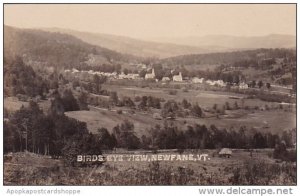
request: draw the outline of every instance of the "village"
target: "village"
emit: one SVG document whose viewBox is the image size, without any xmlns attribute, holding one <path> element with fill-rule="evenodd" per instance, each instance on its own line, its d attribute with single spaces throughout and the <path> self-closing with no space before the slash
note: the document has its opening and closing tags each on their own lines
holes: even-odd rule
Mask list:
<svg viewBox="0 0 300 196">
<path fill-rule="evenodd" d="M 85 74 L 102 76 L 106 77 L 111 80 L 138 80 L 136 81 L 143 80 L 151 80 L 156 82 L 160 82 L 163 84 L 169 82 L 184 83 L 201 84 L 205 84 L 211 86 L 226 87 L 227 83 L 222 80 L 213 80 L 202 78 L 195 77 L 191 78 L 187 77 L 183 77 L 181 72 L 178 73 L 178 75 L 174 75 L 170 78 L 171 77 L 162 77 L 161 81 L 159 81 L 156 77 L 155 71 L 154 68 L 150 69 L 147 70 L 152 72 L 148 73 L 147 74 L 146 72 L 145 77 L 140 77 L 140 74 L 136 73 L 130 73 L 124 74 L 126 73 L 122 72 L 119 74 L 116 72 L 111 73 L 107 72 L 100 72 L 91 70 L 87 71 L 82 70 L 82 71 L 76 70 L 78 69 L 73 68 L 72 70 L 67 69 L 63 71 L 66 73 L 70 73 L 75 75 L 80 78 L 80 75 L 85 75 Z M 235 83 L 233 84 L 234 88 L 244 89 L 248 89 L 249 88 L 248 84 L 244 82 L 240 82 L 239 84 Z M 174 69 L 170 72 L 173 73 Z"/>
</svg>

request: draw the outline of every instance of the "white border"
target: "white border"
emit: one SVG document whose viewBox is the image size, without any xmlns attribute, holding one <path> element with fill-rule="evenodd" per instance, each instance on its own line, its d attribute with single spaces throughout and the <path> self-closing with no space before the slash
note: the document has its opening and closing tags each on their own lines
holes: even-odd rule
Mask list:
<svg viewBox="0 0 300 196">
<path fill-rule="evenodd" d="M 181 195 L 200 195 L 198 191 L 199 188 L 222 188 L 224 189 L 232 187 L 230 186 L 159 186 L 150 186 L 152 187 L 144 186 L 61 186 L 57 188 L 78 189 L 81 191 L 81 195 L 119 195 L 141 195 L 145 196 L 150 195 L 174 195 L 172 196 Z M 134 1 L 118 0 L 120 1 L 112 0 L 101 1 L 89 0 L 84 1 L 82 0 L 72 0 L 68 1 L 54 0 L 50 1 L 44 0 L 3 0 L 2 3 L 0 18 L 2 24 L 0 38 L 2 45 L 0 53 L 1 68 L 0 73 L 0 84 L 1 88 L 0 95 L 0 119 L 3 119 L 3 49 L 3 3 L 297 3 L 296 0 L 249 0 L 245 1 L 237 0 L 225 1 L 227 0 L 204 0 L 200 1 L 194 0 L 186 0 L 188 1 L 180 0 L 133 0 Z M 3 132 L 3 122 L 4 121 L 0 120 L 0 128 L 1 132 L 0 143 L 0 161 L 1 165 L 0 172 L 0 187 L 1 185 L 0 195 L 7 195 L 6 193 L 7 189 L 16 189 L 14 188 L 22 189 L 22 186 L 16 187 L 3 187 L 3 164 L 3 140 L 2 136 Z M 57 187 L 49 186 L 37 186 L 28 186 L 24 189 L 35 189 L 37 190 L 43 188 L 52 189 Z M 275 187 L 271 186 L 240 186 L 246 188 L 272 188 L 274 189 L 282 187 L 277 186 Z M 300 191 L 299 187 L 300 185 L 299 179 L 297 178 L 298 186 L 291 187 L 295 190 L 293 195 L 300 195 Z M 300 169 L 298 167 L 297 172 L 297 177 L 299 177 L 300 173 Z M 297 141 L 300 141 L 300 134 L 297 134 Z M 297 13 L 297 27 L 299 22 L 299 16 Z M 299 106 L 297 104 L 297 115 L 298 117 Z M 298 152 L 297 157 L 300 158 L 299 150 L 297 146 Z M 297 81 L 297 86 L 300 86 L 300 80 Z M 298 77 L 300 74 L 298 68 L 297 73 Z M 299 39 L 297 39 L 297 44 L 299 47 Z M 297 117 L 297 124 L 299 127 L 299 122 Z M 287 185 L 281 188 L 289 188 Z M 297 55 L 299 57 L 299 49 Z M 297 101 L 299 104 L 299 100 L 297 97 Z"/>
</svg>

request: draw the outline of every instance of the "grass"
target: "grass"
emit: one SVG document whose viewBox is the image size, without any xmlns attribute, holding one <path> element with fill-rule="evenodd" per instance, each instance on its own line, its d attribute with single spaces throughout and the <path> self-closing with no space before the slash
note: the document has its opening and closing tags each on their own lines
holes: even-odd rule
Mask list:
<svg viewBox="0 0 300 196">
<path fill-rule="evenodd" d="M 261 131 L 268 131 L 274 133 L 280 133 L 285 130 L 291 129 L 296 127 L 296 114 L 291 112 L 286 112 L 282 110 L 258 111 L 260 110 L 227 110 L 226 115 L 217 117 L 209 114 L 206 116 L 212 116 L 205 118 L 195 118 L 191 117 L 183 118 L 178 118 L 173 122 L 180 128 L 184 128 L 185 124 L 195 124 L 193 123 L 204 124 L 207 126 L 215 125 L 220 128 L 229 128 L 233 127 L 237 129 L 242 126 L 253 127 Z M 151 109 L 150 111 L 144 112 L 136 111 L 132 113 L 124 107 L 120 108 L 114 108 L 113 111 L 92 107 L 90 111 L 80 111 L 66 112 L 66 115 L 81 121 L 86 122 L 89 130 L 94 133 L 97 132 L 98 128 L 104 127 L 111 131 L 117 124 L 121 124 L 126 119 L 134 123 L 135 129 L 137 136 L 148 135 L 147 130 L 154 126 L 156 124 L 163 124 L 163 120 L 157 120 L 153 118 L 153 113 L 160 112 L 160 110 Z M 243 102 L 239 99 L 231 99 L 231 97 L 244 97 L 244 95 L 234 93 L 210 91 L 205 91 L 189 90 L 187 93 L 177 89 L 177 95 L 169 95 L 169 89 L 127 87 L 112 85 L 104 85 L 104 88 L 118 92 L 119 97 L 127 96 L 131 97 L 147 95 L 162 98 L 166 100 L 174 99 L 180 103 L 184 98 L 191 102 L 197 102 L 203 108 L 211 108 L 216 103 L 218 104 L 218 108 L 221 108 L 226 101 L 232 107 L 235 101 L 240 107 Z M 4 107 L 11 111 L 15 111 L 23 105 L 27 107 L 28 103 L 20 101 L 16 98 L 9 97 L 4 99 Z M 258 107 L 267 105 L 271 107 L 278 107 L 278 103 L 271 103 L 255 99 L 244 99 L 244 105 L 253 107 L 256 106 Z M 46 112 L 50 106 L 50 100 L 39 102 L 40 107 Z M 118 114 L 116 110 L 122 110 L 122 114 Z"/>
<path fill-rule="evenodd" d="M 286 112 L 278 110 L 274 111 L 256 111 L 253 113 L 249 111 L 226 111 L 226 113 L 231 115 L 224 117 L 221 116 L 220 119 L 214 118 L 204 118 L 199 119 L 189 118 L 185 119 L 187 122 L 187 124 L 194 123 L 204 124 L 208 126 L 213 124 L 219 128 L 232 128 L 230 127 L 238 128 L 242 126 L 245 126 L 249 128 L 253 127 L 263 132 L 267 132 L 276 133 L 280 134 L 282 131 L 292 129 L 296 127 L 296 114 L 290 112 Z M 268 126 L 264 123 L 266 122 Z"/>
<path fill-rule="evenodd" d="M 28 106 L 28 102 L 20 101 L 19 102 L 18 98 L 14 97 L 7 97 L 5 98 L 4 99 L 4 107 L 8 109 L 9 111 L 13 111 L 13 112 L 21 108 L 23 104 L 24 107 Z"/>
<path fill-rule="evenodd" d="M 87 167 L 76 167 L 76 168 L 64 166 L 60 160 L 53 160 L 42 156 L 30 158 L 31 155 L 15 157 L 14 153 L 12 161 L 5 161 L 4 168 L 4 184 L 7 185 L 286 185 L 296 185 L 296 167 L 295 163 L 276 163 L 275 160 L 269 157 L 270 150 L 266 149 L 253 152 L 252 158 L 246 150 L 234 150 L 232 158 L 228 158 L 212 157 L 214 150 L 209 150 L 193 151 L 198 154 L 207 153 L 211 159 L 208 161 L 175 161 L 171 162 L 167 161 L 153 162 L 106 162 L 102 165 Z M 34 162 L 30 160 L 34 158 Z M 192 153 L 187 151 L 186 153 Z"/>
<path fill-rule="evenodd" d="M 227 102 L 232 105 L 235 101 L 240 105 L 243 103 L 241 98 L 245 98 L 244 101 L 244 105 L 247 105 L 251 107 L 257 106 L 260 107 L 269 104 L 278 105 L 278 103 L 273 103 L 264 101 L 257 99 L 247 99 L 247 95 L 239 94 L 230 92 L 218 91 L 213 91 L 195 90 L 191 89 L 187 92 L 181 90 L 177 90 L 176 96 L 170 94 L 170 89 L 166 88 L 148 88 L 150 87 L 142 88 L 131 86 L 112 85 L 104 84 L 103 89 L 117 92 L 119 97 L 127 96 L 132 98 L 136 96 L 153 96 L 159 98 L 163 98 L 166 100 L 172 99 L 181 102 L 184 98 L 190 102 L 195 103 L 197 102 L 200 106 L 205 107 L 212 107 L 214 104 L 223 105 Z M 237 97 L 240 99 L 232 99 L 232 97 Z"/>
<path fill-rule="evenodd" d="M 187 125 L 199 124 L 203 124 L 209 127 L 213 125 L 219 128 L 224 128 L 229 129 L 233 127 L 238 129 L 242 126 L 246 126 L 250 129 L 255 128 L 263 132 L 270 132 L 280 134 L 282 131 L 292 129 L 296 127 L 296 114 L 279 110 L 269 111 L 255 111 L 253 114 L 251 111 L 235 110 L 233 111 L 225 111 L 229 115 L 219 117 L 199 118 L 190 117 L 182 118 L 178 118 L 172 122 L 181 129 L 185 129 Z M 134 124 L 137 135 L 140 136 L 149 134 L 148 130 L 158 124 L 163 125 L 163 120 L 155 120 L 152 115 L 156 110 L 145 112 L 136 111 L 135 114 L 130 113 L 123 107 L 122 114 L 118 114 L 116 110 L 111 111 L 99 108 L 91 107 L 91 111 L 74 111 L 64 113 L 68 116 L 87 123 L 88 129 L 95 134 L 99 128 L 104 127 L 111 131 L 117 124 L 121 124 L 126 119 L 127 119 Z"/>
<path fill-rule="evenodd" d="M 122 108 L 122 114 L 118 114 L 117 110 L 112 110 L 112 111 L 104 109 L 92 107 L 90 107 L 90 111 L 78 111 L 66 112 L 65 114 L 68 116 L 87 123 L 87 127 L 91 132 L 96 133 L 98 129 L 99 128 L 104 127 L 108 129 L 108 131 L 112 131 L 113 127 L 117 126 L 117 124 L 121 124 L 126 119 L 127 119 L 134 124 L 135 130 L 138 136 L 142 136 L 145 133 L 147 136 L 146 129 L 150 129 L 152 125 L 159 124 L 162 122 L 159 120 L 155 120 L 152 116 L 152 115 L 141 112 L 133 114 L 124 108 Z"/>
<path fill-rule="evenodd" d="M 29 104 L 29 102 L 21 101 L 16 97 L 5 97 L 4 100 L 4 107 L 8 109 L 8 110 L 13 112 L 20 109 L 22 106 L 27 107 Z M 39 105 L 44 112 L 47 112 L 50 107 L 50 101 L 48 100 L 43 100 L 39 102 Z"/>
</svg>

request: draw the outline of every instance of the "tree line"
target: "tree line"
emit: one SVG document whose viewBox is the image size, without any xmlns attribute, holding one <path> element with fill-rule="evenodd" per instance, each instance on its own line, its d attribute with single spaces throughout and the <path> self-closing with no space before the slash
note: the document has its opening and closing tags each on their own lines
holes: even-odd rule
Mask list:
<svg viewBox="0 0 300 196">
<path fill-rule="evenodd" d="M 77 154 L 101 154 L 102 150 L 113 150 L 114 148 L 137 149 L 214 149 L 223 147 L 248 149 L 255 148 L 274 148 L 280 146 L 283 141 L 286 147 L 293 147 L 293 136 L 292 131 L 284 131 L 281 136 L 271 133 L 265 133 L 255 130 L 251 130 L 241 126 L 239 130 L 229 129 L 220 129 L 213 125 L 209 127 L 197 124 L 180 128 L 172 123 L 165 121 L 163 126 L 157 125 L 151 128 L 146 136 L 138 137 L 136 134 L 133 123 L 127 120 L 113 128 L 111 133 L 105 128 L 99 128 L 97 133 L 93 134 L 88 131 L 86 123 L 70 118 L 60 113 L 49 112 L 48 114 L 43 113 L 36 102 L 31 101 L 28 107 L 22 107 L 17 111 L 8 116 L 8 120 L 4 121 L 4 153 L 22 151 L 26 150 L 32 152 L 57 157 L 61 156 L 68 161 L 69 164 L 75 164 Z M 51 107 L 55 107 L 52 103 Z"/>
</svg>

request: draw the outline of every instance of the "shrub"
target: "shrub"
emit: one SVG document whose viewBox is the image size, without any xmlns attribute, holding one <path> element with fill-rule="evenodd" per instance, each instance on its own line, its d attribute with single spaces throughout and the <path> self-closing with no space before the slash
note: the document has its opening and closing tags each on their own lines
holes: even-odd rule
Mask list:
<svg viewBox="0 0 300 196">
<path fill-rule="evenodd" d="M 188 89 L 187 88 L 183 88 L 182 92 L 183 91 L 184 92 L 188 92 Z"/>
<path fill-rule="evenodd" d="M 202 117 L 203 113 L 201 108 L 200 108 L 198 104 L 197 104 L 192 107 L 192 111 L 193 115 L 195 115 L 197 117 Z"/>
<path fill-rule="evenodd" d="M 168 94 L 169 92 L 169 95 L 176 95 L 177 94 L 177 90 L 169 90 Z"/>
<path fill-rule="evenodd" d="M 140 96 L 136 96 L 134 99 L 135 102 L 140 102 L 141 101 L 141 97 Z"/>
<path fill-rule="evenodd" d="M 266 163 L 262 161 L 256 161 L 254 162 L 246 162 L 240 167 L 236 168 L 232 171 L 234 175 L 228 180 L 234 185 L 288 185 L 286 184 L 292 185 L 296 183 L 296 172 L 295 174 L 296 168 L 291 164 L 284 164 L 284 165 L 273 163 Z"/>
</svg>

